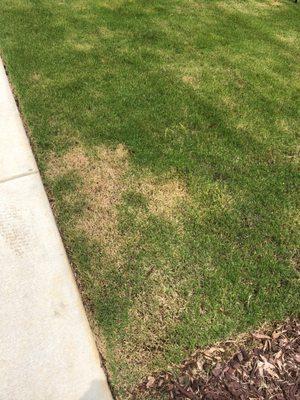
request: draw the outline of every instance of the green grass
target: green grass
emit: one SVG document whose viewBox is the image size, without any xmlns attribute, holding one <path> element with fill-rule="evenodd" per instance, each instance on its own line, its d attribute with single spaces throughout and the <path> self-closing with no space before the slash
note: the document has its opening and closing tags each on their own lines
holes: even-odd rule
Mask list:
<svg viewBox="0 0 300 400">
<path fill-rule="evenodd" d="M 123 399 L 130 397 L 129 390 L 144 377 L 162 368 L 172 367 L 195 349 L 257 326 L 266 321 L 280 320 L 299 311 L 299 286 L 297 271 L 299 239 L 299 137 L 299 33 L 300 7 L 287 0 L 146 0 L 0 0 L 0 48 L 24 117 L 29 128 L 32 142 L 72 262 L 77 271 L 100 333 L 110 378 L 116 393 Z"/>
</svg>

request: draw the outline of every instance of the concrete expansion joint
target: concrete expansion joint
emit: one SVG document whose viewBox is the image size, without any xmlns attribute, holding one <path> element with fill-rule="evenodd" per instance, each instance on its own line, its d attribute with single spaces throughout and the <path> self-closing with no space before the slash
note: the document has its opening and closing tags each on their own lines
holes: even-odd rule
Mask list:
<svg viewBox="0 0 300 400">
<path fill-rule="evenodd" d="M 0 184 L 3 183 L 20 178 L 31 175 L 37 174 L 40 172 L 36 170 L 35 171 L 31 171 L 15 175 L 13 175 L 9 177 L 1 179 L 0 180 Z"/>
</svg>

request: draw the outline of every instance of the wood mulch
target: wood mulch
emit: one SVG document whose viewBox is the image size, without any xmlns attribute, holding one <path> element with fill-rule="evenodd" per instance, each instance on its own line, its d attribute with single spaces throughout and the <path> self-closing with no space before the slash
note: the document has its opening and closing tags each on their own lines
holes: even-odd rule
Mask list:
<svg viewBox="0 0 300 400">
<path fill-rule="evenodd" d="M 135 391 L 132 397 L 145 398 L 165 398 L 181 400 L 300 400 L 300 320 L 290 319 L 283 323 L 249 334 L 242 335 L 235 341 L 228 340 L 213 347 L 197 351 L 184 361 L 176 375 L 168 371 L 160 373 L 154 376 L 149 376 Z"/>
</svg>

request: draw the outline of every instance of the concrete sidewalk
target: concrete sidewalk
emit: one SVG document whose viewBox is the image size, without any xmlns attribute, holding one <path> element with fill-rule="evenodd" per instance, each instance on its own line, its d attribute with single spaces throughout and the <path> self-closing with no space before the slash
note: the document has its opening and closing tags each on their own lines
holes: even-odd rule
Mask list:
<svg viewBox="0 0 300 400">
<path fill-rule="evenodd" d="M 1 60 L 0 61 L 0 400 L 110 400 L 111 396 L 90 329 L 64 248 L 43 187 L 39 173 L 28 142 Z"/>
</svg>

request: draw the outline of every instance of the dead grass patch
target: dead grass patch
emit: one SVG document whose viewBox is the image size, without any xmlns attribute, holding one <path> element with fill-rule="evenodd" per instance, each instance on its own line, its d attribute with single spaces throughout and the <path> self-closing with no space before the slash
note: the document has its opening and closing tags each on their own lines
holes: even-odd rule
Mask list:
<svg viewBox="0 0 300 400">
<path fill-rule="evenodd" d="M 273 7 L 281 7 L 283 4 L 283 2 L 279 0 L 269 0 L 265 2 L 257 2 L 257 5 L 259 8 L 266 9 Z"/>
<path fill-rule="evenodd" d="M 100 33 L 101 37 L 106 38 L 112 38 L 114 35 L 114 31 L 111 30 L 106 27 L 100 27 L 99 30 L 99 35 Z"/>
<path fill-rule="evenodd" d="M 262 1 L 251 0 L 247 6 L 246 7 L 244 2 L 238 2 L 228 1 L 222 2 L 217 6 L 231 13 L 234 11 L 238 11 L 242 14 L 252 16 L 259 16 L 262 10 L 269 10 L 276 7 L 281 7 L 283 6 L 283 2 L 279 0 L 271 0 L 260 2 Z"/>
<path fill-rule="evenodd" d="M 276 36 L 279 41 L 284 43 L 285 44 L 291 45 L 296 44 L 297 38 L 296 34 L 292 33 L 284 33 L 284 32 L 281 34 L 277 34 Z"/>
<path fill-rule="evenodd" d="M 113 254 L 117 251 L 118 245 L 117 216 L 116 206 L 120 201 L 125 188 L 123 181 L 124 176 L 128 168 L 128 153 L 124 146 L 120 144 L 115 149 L 111 149 L 105 146 L 98 146 L 92 156 L 88 156 L 85 150 L 79 146 L 73 148 L 61 158 L 50 161 L 50 167 L 48 174 L 51 178 L 56 178 L 70 172 L 75 172 L 81 179 L 82 184 L 75 196 L 79 195 L 84 197 L 86 204 L 84 212 L 82 216 L 77 222 L 77 229 L 86 233 L 88 237 L 101 243 L 109 253 Z"/>
<path fill-rule="evenodd" d="M 196 79 L 192 76 L 190 76 L 186 75 L 182 77 L 182 81 L 187 84 L 193 87 L 194 87 L 198 86 L 196 84 Z"/>
<path fill-rule="evenodd" d="M 237 105 L 232 96 L 223 96 L 222 99 L 223 106 L 230 111 L 233 111 L 237 109 Z"/>
<path fill-rule="evenodd" d="M 218 7 L 231 13 L 235 11 L 237 11 L 241 13 L 246 15 L 257 16 L 259 12 L 256 8 L 255 10 L 255 6 L 257 6 L 257 3 L 253 4 L 252 7 L 245 7 L 245 4 L 243 3 L 227 1 L 223 2 L 219 2 Z"/>
<path fill-rule="evenodd" d="M 107 254 L 116 256 L 119 248 L 125 239 L 121 239 L 118 232 L 118 214 L 117 207 L 121 202 L 123 194 L 128 190 L 132 190 L 145 196 L 149 212 L 136 217 L 146 219 L 150 213 L 175 224 L 180 223 L 180 206 L 184 203 L 190 201 L 184 184 L 177 179 L 158 180 L 154 175 L 142 174 L 138 177 L 128 174 L 129 169 L 128 150 L 120 143 L 114 150 L 104 146 L 98 146 L 92 154 L 88 155 L 85 149 L 80 146 L 76 146 L 59 158 L 51 154 L 48 164 L 49 166 L 47 175 L 51 179 L 55 179 L 69 173 L 74 173 L 80 177 L 81 185 L 77 193 L 66 194 L 65 201 L 71 204 L 75 197 L 82 196 L 85 200 L 85 209 L 81 217 L 76 224 L 77 229 L 84 232 L 88 237 L 101 243 L 106 250 Z"/>
<path fill-rule="evenodd" d="M 31 75 L 30 79 L 31 81 L 35 83 L 35 82 L 39 82 L 41 79 L 41 75 L 39 73 L 35 72 Z"/>
<path fill-rule="evenodd" d="M 200 83 L 202 80 L 202 71 L 199 67 L 198 65 L 193 62 L 189 62 L 187 65 L 183 65 L 179 70 L 180 75 L 181 74 L 180 78 L 182 82 L 191 87 L 194 89 L 199 89 L 200 87 Z"/>
<path fill-rule="evenodd" d="M 85 42 L 87 43 L 76 43 L 74 44 L 74 48 L 78 51 L 82 51 L 84 52 L 89 51 L 93 49 L 93 45 L 89 44 L 91 43 Z"/>
<path fill-rule="evenodd" d="M 188 200 L 187 192 L 185 186 L 179 180 L 175 179 L 164 182 L 159 182 L 156 178 L 152 176 L 152 177 L 143 178 L 139 183 L 137 189 L 140 193 L 148 199 L 148 205 L 149 211 L 153 214 L 172 221 L 176 221 L 178 218 L 178 213 L 180 204 L 184 201 Z"/>
</svg>

